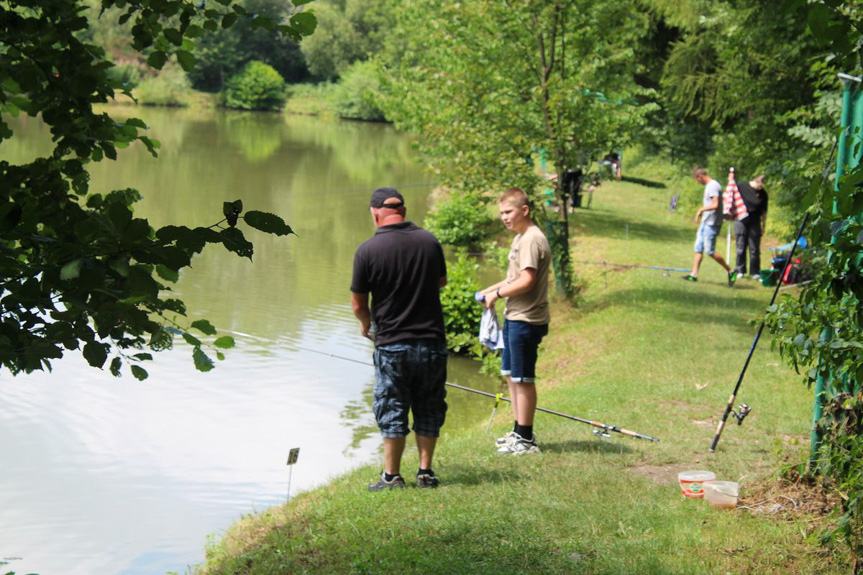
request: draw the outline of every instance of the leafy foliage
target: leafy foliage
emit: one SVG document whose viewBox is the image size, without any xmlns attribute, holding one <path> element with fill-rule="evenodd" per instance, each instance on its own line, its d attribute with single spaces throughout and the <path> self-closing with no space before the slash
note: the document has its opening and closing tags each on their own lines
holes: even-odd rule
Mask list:
<svg viewBox="0 0 863 575">
<path fill-rule="evenodd" d="M 373 121 L 385 121 L 384 113 L 378 103 L 380 99 L 380 84 L 376 66 L 373 62 L 363 61 L 354 63 L 342 76 L 339 83 L 335 85 L 331 97 L 333 110 L 340 118 Z"/>
<path fill-rule="evenodd" d="M 478 275 L 479 265 L 469 257 L 465 249 L 459 249 L 456 253 L 456 261 L 448 266 L 447 273 L 447 285 L 441 290 L 441 299 L 444 315 L 448 348 L 456 352 L 477 351 L 479 328 L 483 307 L 477 303 L 474 297 L 475 292 L 480 289 Z"/>
<path fill-rule="evenodd" d="M 152 352 L 171 348 L 176 334 L 191 344 L 196 368 L 206 371 L 214 365 L 203 349 L 209 344 L 190 333 L 194 329 L 208 337 L 216 335 L 210 325 L 199 321 L 184 329 L 176 321 L 187 313 L 183 302 L 171 296 L 170 285 L 207 244 L 218 244 L 251 260 L 254 249 L 236 225 L 243 207 L 232 202 L 232 221 L 227 217 L 208 227 L 166 226 L 155 231 L 145 219 L 134 217 L 133 205 L 141 196 L 133 189 L 117 190 L 104 195 L 89 193 L 89 163 L 118 158 L 118 150 L 139 141 L 155 156 L 160 143 L 145 136 L 146 124 L 135 117 L 120 122 L 93 108 L 114 98 L 117 91 L 131 98 L 130 87 L 111 77 L 111 66 L 103 49 L 86 42 L 89 20 L 82 15 L 82 0 L 26 0 L 4 4 L 0 12 L 0 68 L 0 142 L 16 137 L 6 118 L 23 113 L 41 118 L 51 129 L 55 147 L 50 155 L 19 166 L 0 161 L 0 339 L 0 365 L 14 373 L 45 369 L 69 350 L 80 350 L 90 365 L 101 368 L 107 364 L 115 376 L 127 365 L 135 378 L 144 379 L 147 372 L 136 363 L 152 359 Z M 150 65 L 161 69 L 174 55 L 185 70 L 194 65 L 193 40 L 208 30 L 230 26 L 239 18 L 249 18 L 260 27 L 275 27 L 295 41 L 314 30 L 314 16 L 299 12 L 283 25 L 247 13 L 241 5 L 229 0 L 206 6 L 183 2 L 102 0 L 102 7 L 118 16 L 121 24 L 132 22 L 133 49 L 148 52 Z M 212 345 L 228 349 L 233 340 L 220 338 Z M 278 230 L 290 232 L 283 221 Z"/>
<path fill-rule="evenodd" d="M 539 189 L 542 180 L 532 162 L 545 149 L 556 171 L 583 165 L 621 144 L 648 108 L 634 106 L 631 98 L 642 91 L 633 80 L 633 42 L 643 33 L 646 20 L 633 13 L 628 2 L 584 0 L 551 2 L 535 0 L 491 3 L 474 0 L 442 3 L 423 0 L 396 9 L 397 26 L 382 58 L 388 70 L 389 97 L 384 106 L 389 118 L 418 136 L 423 153 L 448 186 L 469 191 L 518 186 L 531 193 Z M 563 191 L 557 188 L 558 205 L 566 205 Z M 567 219 L 566 209 L 548 217 Z M 568 266 L 567 254 L 562 254 L 556 261 Z M 565 225 L 563 245 L 568 247 L 568 229 Z"/>
<path fill-rule="evenodd" d="M 284 89 L 285 85 L 284 80 L 274 68 L 261 62 L 253 61 L 248 64 L 236 75 L 229 80 L 222 95 L 223 104 L 229 108 L 248 110 L 279 110 L 284 104 L 286 97 Z"/>
<path fill-rule="evenodd" d="M 140 82 L 134 90 L 135 97 L 141 105 L 185 107 L 189 105 L 191 97 L 191 85 L 184 71 L 177 64 L 169 63 L 155 76 L 148 77 Z"/>
<path fill-rule="evenodd" d="M 382 37 L 391 25 L 389 12 L 386 8 L 387 0 L 325 0 L 316 7 L 316 14 L 320 24 L 317 33 L 302 43 L 302 50 L 307 62 L 309 71 L 314 77 L 320 80 L 333 81 L 345 74 L 353 64 L 364 61 L 381 49 Z"/>
<path fill-rule="evenodd" d="M 309 77 L 305 59 L 296 40 L 282 35 L 262 33 L 253 20 L 243 19 L 228 28 L 220 28 L 198 40 L 195 52 L 197 62 L 195 67 L 188 75 L 195 89 L 211 92 L 221 92 L 227 80 L 237 74 L 250 61 L 260 61 L 271 66 L 288 82 L 299 82 Z M 244 0 L 241 4 L 247 13 L 265 15 L 274 22 L 284 22 L 292 16 L 291 5 L 281 0 Z"/>
<path fill-rule="evenodd" d="M 823 530 L 822 540 L 826 542 L 840 539 L 847 544 L 854 558 L 854 573 L 859 572 L 863 535 L 863 415 L 863 314 L 863 278 L 861 271 L 863 256 L 863 163 L 851 168 L 837 183 L 837 192 L 832 184 L 812 185 L 802 203 L 813 217 L 810 238 L 818 253 L 813 281 L 804 289 L 797 300 L 786 298 L 768 310 L 766 323 L 774 334 L 774 344 L 798 372 L 803 371 L 806 384 L 821 383 L 824 389 L 820 402 L 823 407 L 822 419 L 816 423 L 817 449 L 817 467 L 811 471 L 822 473 L 835 480 L 843 501 L 841 519 L 836 527 Z M 860 44 L 863 39 L 863 16 L 858 5 L 833 0 L 807 5 L 807 23 L 825 59 L 859 67 L 861 60 Z M 846 135 L 854 158 L 863 143 L 863 134 L 855 132 Z M 846 35 L 841 40 L 833 37 L 838 30 Z M 809 169 L 809 176 L 817 178 L 817 171 Z"/>
<path fill-rule="evenodd" d="M 426 219 L 427 227 L 442 243 L 460 247 L 466 247 L 473 246 L 487 238 L 493 221 L 486 208 L 486 200 L 482 195 L 476 192 L 454 193 L 450 194 L 447 200 L 437 204 Z"/>
<path fill-rule="evenodd" d="M 666 54 L 660 80 L 662 113 L 655 118 L 673 130 L 652 124 L 648 135 L 685 162 L 683 170 L 707 163 L 723 174 L 733 165 L 739 177 L 750 178 L 759 173 L 767 173 L 774 222 L 784 219 L 779 229 L 785 236 L 793 232 L 803 217 L 799 202 L 808 190 L 810 166 L 828 151 L 837 126 L 836 75 L 843 65 L 854 65 L 854 58 L 834 53 L 827 58 L 826 42 L 806 28 L 813 18 L 819 21 L 831 13 L 846 15 L 821 26 L 833 33 L 850 31 L 860 20 L 859 8 L 853 8 L 851 2 L 808 2 L 761 0 L 745 3 L 728 0 L 708 3 L 700 0 L 644 0 L 666 29 L 673 32 L 664 36 Z M 681 143 L 691 151 L 680 154 Z M 845 37 L 834 46 L 847 45 Z"/>
</svg>

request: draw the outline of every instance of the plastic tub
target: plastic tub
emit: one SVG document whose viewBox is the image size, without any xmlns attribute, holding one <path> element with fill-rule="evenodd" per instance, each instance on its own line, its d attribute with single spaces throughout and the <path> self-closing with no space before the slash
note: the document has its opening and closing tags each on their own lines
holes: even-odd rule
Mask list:
<svg viewBox="0 0 863 575">
<path fill-rule="evenodd" d="M 685 471 L 678 474 L 678 479 L 682 493 L 685 497 L 692 498 L 704 498 L 704 483 L 715 481 L 715 473 L 708 471 Z"/>
<path fill-rule="evenodd" d="M 713 481 L 704 485 L 704 497 L 713 508 L 726 509 L 736 509 L 739 495 L 739 483 L 728 481 Z"/>
</svg>

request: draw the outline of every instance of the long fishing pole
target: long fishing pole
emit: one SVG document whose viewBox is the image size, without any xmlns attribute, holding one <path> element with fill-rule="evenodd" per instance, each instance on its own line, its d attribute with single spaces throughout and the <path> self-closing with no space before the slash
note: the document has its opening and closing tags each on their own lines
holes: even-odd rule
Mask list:
<svg viewBox="0 0 863 575">
<path fill-rule="evenodd" d="M 605 431 L 612 431 L 625 435 L 654 442 L 659 442 L 659 439 L 614 426 L 608 425 L 601 422 L 586 419 L 537 406 L 536 410 L 583 423 L 599 428 Z M 447 382 L 446 385 L 455 388 L 503 401 L 511 402 L 510 398 L 505 397 Z"/>
<path fill-rule="evenodd" d="M 733 410 L 735 400 L 756 347 L 765 326 L 766 316 L 761 321 L 758 329 L 733 391 L 730 397 L 709 449 L 710 454 L 714 452 L 729 416 L 733 413 L 739 426 L 751 410 L 747 404 L 742 404 L 739 413 Z M 811 213 L 807 211 L 799 229 L 789 255 L 772 295 L 768 308 L 773 305 L 790 265 L 792 264 L 794 253 Z M 834 145 L 826 164 L 821 182 L 821 187 L 827 177 L 830 164 L 838 142 L 834 141 Z"/>
<path fill-rule="evenodd" d="M 614 432 L 629 436 L 654 442 L 659 442 L 659 439 L 615 426 L 605 424 L 601 422 L 586 419 L 541 407 L 537 406 L 536 410 L 575 421 L 587 424 L 601 429 L 606 432 Z M 350 358 L 327 352 L 292 344 L 293 347 L 302 351 L 324 355 L 330 357 L 373 367 L 372 363 L 365 361 Z M 511 402 L 510 398 L 505 397 L 463 386 L 446 381 L 444 385 L 454 388 L 484 396 L 501 401 Z M 237 332 L 233 332 L 242 335 L 247 335 Z M 495 409 L 498 407 L 496 402 Z"/>
</svg>

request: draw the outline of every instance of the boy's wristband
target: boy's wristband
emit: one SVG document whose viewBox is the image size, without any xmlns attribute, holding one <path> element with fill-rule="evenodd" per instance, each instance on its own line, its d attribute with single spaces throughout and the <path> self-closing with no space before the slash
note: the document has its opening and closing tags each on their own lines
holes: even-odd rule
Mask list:
<svg viewBox="0 0 863 575">
<path fill-rule="evenodd" d="M 500 288 L 499 286 L 496 290 L 496 294 L 498 298 L 500 298 L 502 297 L 500 293 Z"/>
</svg>

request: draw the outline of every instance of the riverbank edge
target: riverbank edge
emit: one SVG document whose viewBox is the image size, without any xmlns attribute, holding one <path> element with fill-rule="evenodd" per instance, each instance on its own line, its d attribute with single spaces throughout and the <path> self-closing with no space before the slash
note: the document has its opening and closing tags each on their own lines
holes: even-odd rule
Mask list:
<svg viewBox="0 0 863 575">
<path fill-rule="evenodd" d="M 340 117 L 334 110 L 330 101 L 332 88 L 330 84 L 313 85 L 309 84 L 296 84 L 288 87 L 290 93 L 283 108 L 276 113 L 283 115 L 308 116 L 329 120 L 351 121 L 386 124 L 393 124 L 388 120 L 374 120 L 363 118 Z M 248 110 L 239 110 L 220 106 L 220 94 L 190 90 L 186 92 L 172 104 L 160 103 L 149 103 L 144 99 L 137 96 L 133 89 L 133 95 L 137 97 L 137 102 L 129 98 L 119 97 L 103 105 L 110 107 L 132 108 L 136 107 L 151 108 L 180 108 L 194 111 L 213 110 L 221 110 L 237 112 L 248 112 Z"/>
<path fill-rule="evenodd" d="M 444 484 L 436 491 L 409 488 L 398 493 L 370 494 L 364 489 L 379 474 L 380 464 L 369 463 L 294 498 L 290 503 L 241 519 L 207 549 L 207 560 L 195 568 L 195 573 L 350 572 L 408 571 L 470 572 L 703 573 L 750 571 L 814 573 L 835 569 L 844 559 L 806 541 L 821 519 L 782 514 L 779 522 L 759 508 L 719 514 L 700 501 L 682 499 L 675 481 L 679 470 L 705 467 L 742 483 L 743 498 L 781 480 L 770 477 L 778 466 L 802 454 L 811 399 L 774 353 L 761 349 L 771 360 L 752 369 L 747 381 L 757 401 L 778 404 L 781 409 L 758 411 L 759 422 L 728 429 L 717 455 L 704 454 L 728 392 L 724 385 L 683 374 L 733 371 L 750 343 L 751 319 L 763 311 L 764 291 L 752 284 L 728 291 L 716 270 L 706 266 L 700 294 L 674 278 L 617 271 L 609 278 L 607 268 L 581 271 L 589 286 L 581 309 L 556 301 L 552 329 L 540 355 L 540 405 L 625 427 L 663 439 L 658 445 L 624 437 L 594 438 L 589 427 L 558 418 L 538 417 L 537 431 L 544 454 L 519 458 L 494 456 L 493 439 L 511 424 L 506 406 L 500 408 L 489 436 L 484 423 L 451 434 L 444 430 L 434 464 Z M 648 259 L 665 240 L 652 228 L 660 224 L 678 239 L 691 235 L 687 220 L 666 215 L 665 198 L 631 183 L 606 185 L 607 210 L 579 219 L 578 251 L 617 262 L 626 257 Z M 687 351 L 701 330 L 681 320 L 680 305 L 708 301 L 710 311 L 734 309 L 731 316 L 718 315 L 710 323 L 716 345 L 695 362 Z M 626 236 L 608 233 L 608 219 L 626 220 Z M 409 480 L 416 455 L 408 448 L 403 472 Z M 675 247 L 675 259 L 691 258 L 690 246 Z M 633 245 L 640 226 L 650 231 Z M 632 214 L 650 214 L 641 221 L 631 221 Z M 487 562 L 488 549 L 493 549 L 494 563 Z"/>
</svg>

